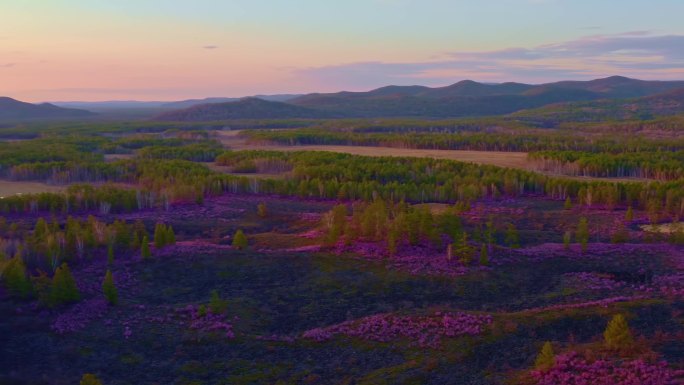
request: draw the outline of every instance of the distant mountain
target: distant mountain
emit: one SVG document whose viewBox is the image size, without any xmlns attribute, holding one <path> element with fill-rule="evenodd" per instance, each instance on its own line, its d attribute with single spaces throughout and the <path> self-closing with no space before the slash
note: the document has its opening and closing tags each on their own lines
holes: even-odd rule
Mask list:
<svg viewBox="0 0 684 385">
<path fill-rule="evenodd" d="M 231 102 L 208 104 L 202 104 L 183 109 L 163 113 L 155 117 L 155 120 L 168 121 L 210 121 L 236 119 L 267 119 L 290 118 L 322 118 L 331 116 L 320 111 L 304 107 L 296 106 L 281 102 L 267 101 L 254 97 L 250 97 Z"/>
<path fill-rule="evenodd" d="M 5 120 L 21 120 L 36 119 L 59 118 L 73 118 L 93 116 L 95 114 L 89 111 L 59 107 L 50 103 L 34 104 L 23 102 L 7 97 L 0 97 L 0 119 Z"/>
<path fill-rule="evenodd" d="M 285 103 L 265 104 L 245 103 L 243 99 L 230 103 L 221 103 L 221 107 L 211 107 L 204 105 L 197 109 L 180 111 L 161 115 L 164 119 L 218 120 L 223 119 L 258 118 L 345 117 L 414 117 L 439 118 L 509 114 L 524 110 L 530 110 L 553 104 L 583 102 L 593 105 L 599 100 L 619 100 L 652 96 L 684 87 L 684 81 L 645 81 L 616 76 L 588 81 L 566 81 L 536 85 L 509 82 L 498 84 L 487 84 L 466 80 L 445 87 L 405 86 L 388 86 L 364 92 L 315 93 L 284 98 Z M 214 99 L 181 102 L 190 104 Z"/>
<path fill-rule="evenodd" d="M 535 122 L 543 126 L 552 127 L 562 122 L 571 121 L 587 122 L 594 121 L 635 119 L 649 119 L 660 116 L 684 114 L 684 87 L 657 94 L 635 98 L 619 99 L 603 99 L 590 102 L 573 102 L 552 104 L 537 108 L 515 112 L 510 116 L 530 122 Z"/>
<path fill-rule="evenodd" d="M 197 105 L 205 104 L 222 103 L 239 101 L 244 98 L 234 98 L 212 97 L 213 98 L 195 99 L 174 102 L 162 103 L 159 107 L 171 109 L 178 109 L 191 107 Z M 260 95 L 250 96 L 253 98 L 269 101 L 283 102 L 300 96 L 302 95 L 288 94 L 280 94 L 278 95 Z"/>
</svg>

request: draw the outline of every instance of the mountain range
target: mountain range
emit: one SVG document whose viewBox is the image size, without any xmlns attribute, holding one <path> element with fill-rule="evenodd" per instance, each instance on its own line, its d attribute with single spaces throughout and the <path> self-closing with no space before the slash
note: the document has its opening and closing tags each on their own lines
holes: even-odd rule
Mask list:
<svg viewBox="0 0 684 385">
<path fill-rule="evenodd" d="M 35 104 L 23 102 L 7 97 L 0 97 L 0 120 L 13 120 L 36 119 L 71 118 L 79 118 L 97 115 L 92 112 L 84 110 L 60 107 L 49 103 Z"/>
<path fill-rule="evenodd" d="M 499 115 L 551 105 L 579 102 L 604 103 L 608 100 L 628 100 L 646 98 L 635 103 L 646 106 L 662 106 L 676 93 L 668 94 L 676 90 L 684 89 L 684 81 L 646 81 L 617 76 L 587 81 L 565 81 L 536 85 L 517 83 L 486 84 L 467 80 L 449 86 L 433 88 L 422 86 L 388 86 L 365 92 L 314 93 L 292 98 L 282 102 L 276 101 L 267 103 L 251 98 L 223 103 L 198 105 L 179 110 L 166 112 L 156 116 L 157 120 L 188 121 L 217 120 L 261 117 L 266 118 L 333 118 L 356 117 L 414 117 L 439 118 L 473 116 Z M 675 106 L 666 111 L 684 111 Z M 663 113 L 667 109 L 659 108 Z"/>
<path fill-rule="evenodd" d="M 684 113 L 684 81 L 646 81 L 617 76 L 587 81 L 563 81 L 536 85 L 510 82 L 497 84 L 489 84 L 466 80 L 445 87 L 407 86 L 387 86 L 364 92 L 313 93 L 304 95 L 260 95 L 244 98 L 211 98 L 166 102 L 114 101 L 104 102 L 61 102 L 37 104 L 24 103 L 10 98 L 0 98 L 0 120 L 10 120 L 89 117 L 97 112 L 102 119 L 132 117 L 168 121 L 211 121 L 237 119 L 345 118 L 396 117 L 445 118 L 512 114 L 521 119 L 539 119 L 549 122 L 564 120 L 584 120 L 634 118 Z"/>
</svg>

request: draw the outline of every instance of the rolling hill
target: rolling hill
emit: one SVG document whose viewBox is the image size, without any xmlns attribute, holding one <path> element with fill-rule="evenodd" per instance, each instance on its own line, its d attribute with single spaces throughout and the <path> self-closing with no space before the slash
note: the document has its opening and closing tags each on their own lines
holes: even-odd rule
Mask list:
<svg viewBox="0 0 684 385">
<path fill-rule="evenodd" d="M 445 87 L 405 86 L 388 86 L 364 92 L 313 93 L 276 102 L 258 103 L 253 102 L 245 103 L 244 99 L 231 103 L 207 104 L 162 114 L 157 117 L 163 120 L 208 120 L 266 118 L 387 117 L 412 117 L 439 118 L 496 115 L 508 114 L 560 103 L 589 102 L 591 106 L 597 101 L 610 100 L 649 97 L 684 87 L 684 81 L 645 81 L 616 76 L 588 81 L 567 81 L 535 85 L 509 82 L 498 84 L 487 84 L 466 80 Z M 655 106 L 655 101 L 649 105 Z"/>
<path fill-rule="evenodd" d="M 60 118 L 71 118 L 86 117 L 96 115 L 92 112 L 84 110 L 59 107 L 49 103 L 35 104 L 23 102 L 7 97 L 0 97 L 0 120 L 20 120 L 37 119 Z"/>
</svg>

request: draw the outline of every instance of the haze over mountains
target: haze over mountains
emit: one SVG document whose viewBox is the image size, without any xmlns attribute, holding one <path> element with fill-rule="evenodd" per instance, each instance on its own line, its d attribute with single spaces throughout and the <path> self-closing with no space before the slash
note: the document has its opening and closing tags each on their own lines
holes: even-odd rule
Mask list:
<svg viewBox="0 0 684 385">
<path fill-rule="evenodd" d="M 92 117 L 96 113 L 111 117 L 116 115 L 168 121 L 204 121 L 238 119 L 413 117 L 438 118 L 514 114 L 523 118 L 533 115 L 553 120 L 580 112 L 601 118 L 630 118 L 683 113 L 684 81 L 645 81 L 616 76 L 588 81 L 565 81 L 536 85 L 510 82 L 498 84 L 487 84 L 466 80 L 448 86 L 432 88 L 423 86 L 387 86 L 365 92 L 314 93 L 303 95 L 260 95 L 244 98 L 224 98 L 220 97 L 169 102 L 112 101 L 104 102 L 62 102 L 39 104 L 24 103 L 10 98 L 0 98 L 0 119 L 7 120 Z"/>
</svg>

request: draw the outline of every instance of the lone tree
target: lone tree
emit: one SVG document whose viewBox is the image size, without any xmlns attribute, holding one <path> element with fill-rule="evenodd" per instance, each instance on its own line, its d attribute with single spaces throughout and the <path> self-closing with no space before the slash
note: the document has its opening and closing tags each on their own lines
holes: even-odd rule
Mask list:
<svg viewBox="0 0 684 385">
<path fill-rule="evenodd" d="M 74 278 L 67 264 L 63 263 L 60 267 L 57 268 L 52 280 L 50 295 L 50 304 L 53 306 L 58 306 L 63 304 L 75 302 L 81 298 Z"/>
<path fill-rule="evenodd" d="M 106 299 L 110 305 L 116 305 L 118 302 L 118 292 L 114 282 L 113 277 L 111 270 L 107 270 L 106 274 L 103 281 L 102 286 L 103 293 Z"/>
<path fill-rule="evenodd" d="M 603 334 L 604 336 L 605 345 L 612 350 L 625 350 L 631 348 L 634 343 L 633 337 L 626 320 L 622 314 L 617 314 L 612 318 Z"/>
<path fill-rule="evenodd" d="M 217 290 L 212 290 L 211 295 L 210 301 L 208 307 L 210 311 L 214 314 L 222 314 L 226 312 L 228 304 L 225 300 L 221 299 L 219 294 Z"/>
<path fill-rule="evenodd" d="M 579 222 L 576 233 L 576 238 L 578 243 L 580 243 L 582 252 L 586 252 L 589 238 L 589 234 L 588 223 L 587 218 L 581 217 Z"/>
<path fill-rule="evenodd" d="M 235 234 L 233 238 L 232 245 L 235 249 L 242 250 L 248 247 L 248 242 L 247 238 L 241 229 L 238 229 Z"/>
<path fill-rule="evenodd" d="M 141 256 L 143 260 L 147 260 L 151 258 L 151 252 L 149 246 L 149 240 L 147 236 L 146 236 L 142 238 L 141 252 Z"/>
<path fill-rule="evenodd" d="M 519 238 L 517 229 L 516 228 L 512 223 L 508 223 L 506 233 L 505 240 L 506 244 L 511 248 L 519 248 L 520 246 Z"/>
<path fill-rule="evenodd" d="M 482 244 L 481 247 L 480 251 L 479 264 L 482 266 L 488 266 L 489 264 L 489 258 L 486 244 Z"/>
<path fill-rule="evenodd" d="M 551 342 L 546 341 L 543 346 L 535 361 L 535 368 L 542 370 L 547 370 L 551 368 L 555 363 L 555 356 Z"/>
</svg>

